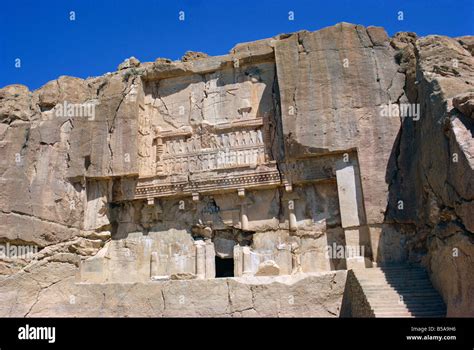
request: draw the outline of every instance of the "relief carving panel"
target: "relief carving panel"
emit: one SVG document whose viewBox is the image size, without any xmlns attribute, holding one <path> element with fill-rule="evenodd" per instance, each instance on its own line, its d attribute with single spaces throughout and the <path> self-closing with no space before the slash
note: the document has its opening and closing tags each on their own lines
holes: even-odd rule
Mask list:
<svg viewBox="0 0 474 350">
<path fill-rule="evenodd" d="M 270 148 L 270 120 L 274 114 L 274 108 L 272 100 L 272 89 L 275 72 L 273 63 L 262 63 L 255 65 L 223 69 L 209 74 L 175 77 L 145 83 L 144 104 L 140 111 L 139 143 L 140 171 L 135 198 L 148 198 L 152 196 L 166 196 L 186 192 L 197 192 L 229 189 L 242 184 L 280 184 L 280 178 L 275 162 L 272 158 Z"/>
</svg>

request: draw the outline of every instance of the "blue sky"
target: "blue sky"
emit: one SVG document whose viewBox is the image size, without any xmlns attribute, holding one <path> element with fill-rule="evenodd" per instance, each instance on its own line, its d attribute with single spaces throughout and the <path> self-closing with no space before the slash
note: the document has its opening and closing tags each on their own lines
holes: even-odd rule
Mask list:
<svg viewBox="0 0 474 350">
<path fill-rule="evenodd" d="M 237 43 L 270 37 L 280 33 L 302 30 L 316 30 L 342 21 L 366 25 L 384 26 L 390 36 L 400 31 L 414 31 L 420 35 L 437 34 L 452 36 L 474 35 L 474 0 L 324 0 L 219 0 L 124 0 L 11 0 L 2 2 L 0 9 L 0 87 L 15 83 L 27 85 L 31 89 L 35 89 L 63 74 L 85 78 L 116 70 L 117 65 L 127 57 L 134 56 L 143 61 L 153 61 L 159 56 L 178 60 L 186 50 L 202 51 L 212 55 L 225 54 Z M 404 12 L 404 21 L 397 20 L 398 10 Z M 185 14 L 185 20 L 180 22 L 178 16 L 181 9 Z M 288 20 L 288 11 L 294 11 L 294 21 Z M 21 61 L 21 68 L 15 68 L 15 61 L 19 57 Z M 75 21 L 70 21 L 70 11 L 75 11 Z"/>
</svg>

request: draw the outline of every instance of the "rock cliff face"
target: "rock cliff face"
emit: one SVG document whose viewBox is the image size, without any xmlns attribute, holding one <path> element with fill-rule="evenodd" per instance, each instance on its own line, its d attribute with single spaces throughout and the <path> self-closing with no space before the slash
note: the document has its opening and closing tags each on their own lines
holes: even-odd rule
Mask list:
<svg viewBox="0 0 474 350">
<path fill-rule="evenodd" d="M 417 39 L 414 34 L 400 33 L 392 39 L 392 46 L 400 50 L 398 57 L 407 76 L 405 89 L 411 103 L 418 103 L 421 109 L 419 121 L 407 118 L 403 121 L 397 146 L 397 171 L 391 182 L 391 205 L 387 211 L 387 221 L 413 225 L 413 231 L 406 238 L 408 259 L 421 262 L 429 269 L 433 283 L 443 296 L 447 304 L 449 316 L 460 316 L 473 315 L 474 309 L 473 233 L 474 193 L 473 160 L 474 144 L 473 140 L 474 122 L 472 116 L 474 73 L 474 60 L 468 38 L 451 39 L 446 37 L 432 36 Z M 403 210 L 397 210 L 395 203 L 401 199 L 407 204 Z"/>
<path fill-rule="evenodd" d="M 235 46 L 228 55 L 211 57 L 199 52 L 187 52 L 179 62 L 161 59 L 145 64 L 132 57 L 121 64 L 116 72 L 85 80 L 63 76 L 32 92 L 20 84 L 0 88 L 0 241 L 4 254 L 0 254 L 0 316 L 97 316 L 101 315 L 174 316 L 276 316 L 280 315 L 339 316 L 346 273 L 341 270 L 404 262 L 420 263 L 428 269 L 432 282 L 446 301 L 448 316 L 473 316 L 474 198 L 474 77 L 473 38 L 419 37 L 412 33 L 399 33 L 390 39 L 382 28 L 343 23 L 314 32 L 303 31 Z M 213 291 L 206 304 L 199 295 L 209 290 Z M 262 300 L 271 300 L 271 307 L 265 308 Z M 233 276 L 235 280 L 218 279 Z"/>
</svg>

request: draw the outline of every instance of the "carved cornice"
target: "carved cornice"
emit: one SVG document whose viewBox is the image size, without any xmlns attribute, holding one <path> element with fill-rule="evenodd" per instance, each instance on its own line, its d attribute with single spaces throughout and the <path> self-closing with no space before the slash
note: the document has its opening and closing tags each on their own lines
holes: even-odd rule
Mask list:
<svg viewBox="0 0 474 350">
<path fill-rule="evenodd" d="M 173 182 L 166 182 L 154 179 L 155 180 L 143 179 L 138 182 L 135 193 L 135 199 L 139 199 L 153 197 L 163 197 L 179 195 L 191 195 L 194 193 L 200 193 L 231 190 L 242 188 L 248 188 L 266 186 L 276 186 L 281 185 L 281 179 L 277 168 L 270 170 L 257 170 L 250 173 L 242 174 L 226 174 L 212 178 Z M 157 183 L 159 181 L 162 183 Z"/>
</svg>

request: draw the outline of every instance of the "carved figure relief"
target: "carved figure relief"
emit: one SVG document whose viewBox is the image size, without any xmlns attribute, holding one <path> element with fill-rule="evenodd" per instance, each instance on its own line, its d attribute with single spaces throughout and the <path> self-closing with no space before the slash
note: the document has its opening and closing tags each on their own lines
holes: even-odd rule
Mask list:
<svg viewBox="0 0 474 350">
<path fill-rule="evenodd" d="M 162 173 L 168 174 L 194 172 L 260 164 L 265 160 L 265 146 L 263 140 L 262 129 L 253 130 L 244 130 L 246 129 L 219 133 L 212 133 L 207 131 L 189 136 L 180 136 L 164 139 L 162 148 L 163 156 L 157 157 L 157 161 L 163 165 L 157 169 L 162 169 Z"/>
</svg>

